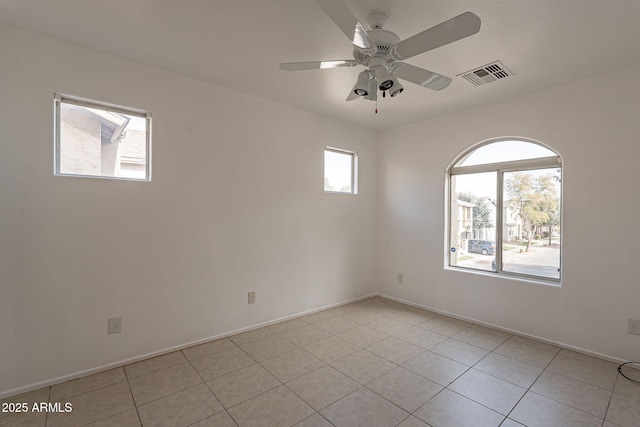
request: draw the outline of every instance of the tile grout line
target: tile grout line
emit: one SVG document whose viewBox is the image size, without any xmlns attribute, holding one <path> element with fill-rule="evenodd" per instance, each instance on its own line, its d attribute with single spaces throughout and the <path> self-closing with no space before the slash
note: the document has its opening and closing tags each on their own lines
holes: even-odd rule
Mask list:
<svg viewBox="0 0 640 427">
<path fill-rule="evenodd" d="M 193 365 L 191 360 L 184 354 L 183 350 L 181 350 L 184 357 L 185 357 L 192 368 L 200 378 L 202 382 L 207 388 L 218 402 L 223 409 L 217 413 L 225 412 L 232 420 L 237 426 L 239 424 L 228 411 L 229 407 L 227 409 L 220 399 L 207 383 L 198 370 Z M 257 364 L 259 363 L 248 354 L 238 345 L 234 341 L 228 340 L 237 348 L 243 352 Z M 238 371 L 245 368 L 241 368 L 225 374 L 226 375 Z M 222 350 L 211 354 L 219 353 L 227 350 Z M 208 381 L 212 381 L 216 378 L 214 378 Z M 206 355 L 202 357 L 206 357 L 210 355 Z M 204 421 L 200 420 L 196 422 Z M 225 375 L 219 376 L 221 377 Z"/>
<path fill-rule="evenodd" d="M 547 369 L 556 357 L 560 354 L 561 348 L 559 349 L 553 357 L 546 365 L 526 390 L 521 397 L 514 405 L 507 415 L 507 419 L 515 409 L 529 392 L 534 393 L 536 392 L 530 390 L 533 386 L 543 374 Z M 556 399 L 550 399 L 555 402 L 560 403 L 554 400 Z M 542 396 L 545 397 L 547 396 Z"/>
<path fill-rule="evenodd" d="M 604 414 L 602 426 L 604 427 L 609 410 L 614 394 L 616 386 L 621 376 L 619 371 L 617 375 L 615 383 L 612 391 Z"/>
<path fill-rule="evenodd" d="M 250 400 L 258 397 L 281 386 L 284 386 L 297 397 L 303 401 L 310 407 L 314 410 L 314 413 L 319 413 L 315 409 L 289 388 L 286 384 L 276 377 L 266 368 L 257 360 L 250 355 L 239 345 L 232 340 L 230 340 L 234 345 L 242 351 L 255 362 L 255 364 L 259 366 L 264 369 L 280 383 L 276 386 L 262 392 L 261 392 L 254 396 L 250 398 L 237 403 L 234 405 L 227 408 L 222 403 L 215 393 L 196 369 L 194 368 L 205 384 L 216 398 L 220 402 L 222 406 L 224 411 L 233 419 L 234 423 L 238 424 L 236 421 L 228 411 L 228 410 L 244 403 Z M 304 348 L 290 341 L 285 337 L 267 327 L 276 335 L 286 340 L 297 347 L 299 349 L 304 349 Z M 222 377 L 241 370 L 248 367 L 244 367 L 227 373 L 216 378 L 220 378 Z M 269 360 L 269 359 L 281 356 L 287 352 L 281 353 L 269 358 L 264 360 Z M 270 337 L 261 338 L 249 341 L 245 344 L 258 341 L 262 339 L 268 338 Z M 322 361 L 325 364 L 322 366 L 315 369 L 319 369 L 322 367 L 327 366 L 326 362 Z M 208 381 L 212 381 L 216 379 L 215 378 Z M 292 329 L 297 329 L 296 327 Z M 305 325 L 301 326 L 304 327 Z"/>
<path fill-rule="evenodd" d="M 366 347 L 361 347 L 351 343 L 351 344 L 356 346 L 359 349 L 350 354 L 336 360 L 330 363 L 326 363 L 321 367 L 319 367 L 309 372 L 309 373 L 319 369 L 325 366 L 328 366 L 355 382 L 359 387 L 347 394 L 338 398 L 327 405 L 323 408 L 321 410 L 323 410 L 332 405 L 338 401 L 350 395 L 363 388 L 364 388 L 372 392 L 382 398 L 386 401 L 392 404 L 408 414 L 401 422 L 412 415 L 410 413 L 392 402 L 367 387 L 366 388 L 366 384 L 361 384 L 356 380 L 332 365 L 331 364 L 348 357 L 355 353 L 363 350 L 368 352 L 376 357 L 381 357 L 366 350 Z M 315 413 L 327 420 L 321 413 L 312 406 L 301 396 L 300 396 L 285 383 L 283 383 L 284 386 L 293 393 L 293 394 L 304 402 L 315 411 Z M 345 333 L 352 330 L 357 328 L 363 326 L 368 327 L 368 326 L 357 321 L 350 319 L 346 319 L 358 323 L 362 326 L 357 326 L 355 328 L 351 328 L 340 333 Z M 331 334 L 331 337 L 335 337 L 343 339 L 338 334 L 327 331 Z M 388 372 L 385 372 L 379 376 L 369 381 L 369 383 L 382 376 Z M 382 358 L 382 359 L 394 364 L 396 368 L 400 366 L 386 359 Z M 392 335 L 385 334 L 387 339 Z M 305 344 L 307 345 L 313 344 L 313 342 Z M 314 342 L 321 341 L 322 339 L 314 341 Z M 299 347 L 306 351 L 308 351 L 302 347 Z M 326 421 L 333 425 L 329 420 Z M 346 318 L 348 316 L 342 316 Z M 290 380 L 292 381 L 296 378 Z M 303 375 L 296 377 L 297 378 Z M 381 333 L 383 332 L 377 331 Z"/>
<path fill-rule="evenodd" d="M 144 403 L 138 405 L 133 397 L 133 393 L 127 376 L 127 380 L 134 404 L 135 408 L 142 425 L 142 422 L 139 413 L 138 408 L 157 401 L 173 396 L 177 394 L 194 388 L 204 384 L 210 391 L 223 408 L 223 410 L 226 410 L 215 394 L 209 387 L 204 379 L 191 362 L 181 350 L 177 350 L 185 357 L 186 361 L 187 362 L 183 362 L 156 370 L 147 373 L 133 378 L 134 380 L 143 376 L 155 373 L 180 365 L 188 363 L 200 378 L 201 382 L 195 385 L 190 386 L 180 390 L 175 391 L 167 395 L 163 396 L 157 398 Z M 144 361 L 136 362 L 134 363 L 139 363 Z M 207 355 L 202 357 L 209 356 Z M 238 370 L 232 371 L 234 372 Z M 219 411 L 219 413 L 223 411 Z M 199 420 L 198 422 L 203 420 Z M 126 369 L 125 374 L 126 376 Z"/>
<path fill-rule="evenodd" d="M 125 376 L 131 397 L 138 420 L 141 426 L 143 426 L 142 420 L 139 413 L 138 409 L 138 405 L 136 404 L 135 400 L 127 372 L 123 365 L 123 367 L 122 368 Z"/>
<path fill-rule="evenodd" d="M 330 366 L 350 378 L 361 386 L 357 388 L 357 389 L 340 398 L 326 406 L 325 408 L 329 406 L 351 394 L 352 394 L 361 389 L 364 388 L 370 391 L 386 401 L 397 407 L 408 414 L 401 422 L 412 416 L 421 419 L 415 415 L 415 412 L 421 408 L 422 406 L 442 392 L 443 389 L 448 389 L 448 385 L 443 387 L 433 396 L 424 403 L 418 407 L 415 411 L 411 412 L 404 409 L 394 402 L 391 401 L 385 397 L 381 395 L 374 390 L 370 389 L 367 385 L 383 376 L 387 374 L 390 370 L 378 376 L 365 384 L 360 383 L 354 378 L 350 377 L 347 373 L 343 372 L 339 369 L 331 365 Z M 375 356 L 380 357 L 385 360 L 397 366 L 392 369 L 400 368 L 404 369 L 413 374 L 419 376 L 440 386 L 440 385 L 432 380 L 422 376 L 402 366 L 402 364 L 397 364 L 373 353 L 367 350 L 367 351 Z M 449 383 L 449 385 L 454 381 L 472 368 L 470 365 L 466 370 Z M 404 340 L 394 335 L 388 335 L 387 339 L 391 337 L 394 337 L 408 344 L 415 345 Z M 396 320 L 411 326 L 420 327 L 416 324 L 410 324 L 403 321 L 399 319 L 393 318 Z M 414 357 L 418 356 L 425 353 L 426 351 L 430 351 L 430 349 L 425 349 L 421 347 L 417 346 L 419 348 L 424 351 Z M 450 338 L 452 337 L 441 334 L 438 334 L 448 337 L 441 342 L 443 342 Z M 351 355 L 348 355 L 344 357 L 335 361 L 343 360 Z M 424 329 L 432 333 L 436 333 L 435 331 L 431 331 L 427 329 Z M 490 354 L 491 352 L 487 353 L 483 358 Z M 366 350 L 366 348 L 360 348 L 360 350 Z M 439 355 L 446 358 L 449 357 Z M 438 354 L 437 352 L 433 354 Z M 448 360 L 453 360 L 452 358 Z M 465 395 L 464 397 L 468 399 Z M 412 358 L 408 360 L 412 360 Z M 491 408 L 487 408 L 492 410 Z"/>
<path fill-rule="evenodd" d="M 48 388 L 47 399 L 47 401 L 50 403 L 54 403 L 52 402 L 51 401 L 51 391 L 52 387 L 50 385 Z M 45 420 L 44 427 L 46 427 L 48 422 L 49 417 L 49 413 L 47 412 L 45 415 Z"/>
<path fill-rule="evenodd" d="M 560 347 L 560 349 L 553 358 L 547 365 L 542 372 L 536 379 L 536 380 L 546 372 L 547 372 L 590 386 L 606 392 L 610 394 L 604 416 L 602 417 L 603 425 L 606 420 L 606 416 L 611 402 L 613 398 L 616 383 L 619 378 L 619 374 L 615 374 L 617 375 L 613 390 L 609 390 L 581 380 L 565 375 L 562 373 L 551 370 L 547 370 L 551 364 L 561 353 L 564 348 Z M 594 417 L 599 418 L 599 417 L 567 403 L 561 402 L 553 398 L 531 390 L 531 392 L 539 395 L 545 398 L 552 400 L 557 403 L 564 405 L 581 412 Z M 569 355 L 565 355 L 565 356 L 573 359 L 580 360 Z M 535 383 L 535 381 L 531 386 L 532 388 Z"/>
<path fill-rule="evenodd" d="M 496 413 L 501 416 L 505 416 L 501 423 L 508 419 L 510 415 L 518 404 L 530 390 L 533 385 L 538 379 L 546 370 L 551 363 L 560 352 L 561 348 L 556 353 L 553 358 L 547 364 L 538 375 L 528 388 L 526 388 L 523 394 L 513 406 L 511 410 L 505 415 L 492 408 L 489 407 L 480 402 L 478 402 L 473 399 L 469 397 L 459 393 L 449 388 L 455 381 L 475 367 L 479 363 L 487 357 L 491 355 L 502 343 L 497 346 L 492 350 L 485 349 L 481 347 L 476 346 L 476 347 L 481 348 L 489 352 L 479 360 L 471 366 L 467 365 L 468 367 L 466 370 L 452 380 L 448 385 L 444 386 L 442 390 L 441 390 L 429 399 L 430 400 L 434 398 L 439 394 L 445 389 L 458 395 L 473 402 L 486 408 Z M 511 383 L 511 382 L 494 376 L 479 370 L 478 371 L 502 381 L 512 384 L 521 388 L 525 388 L 517 384 Z M 434 353 L 453 361 L 458 363 L 462 363 L 455 360 L 451 359 L 446 356 L 433 352 Z M 502 356 L 508 357 L 519 362 L 526 363 L 518 360 L 505 355 Z M 503 343 L 509 340 L 509 339 L 515 335 L 511 335 L 511 336 L 503 341 Z M 523 343 L 521 344 L 525 345 L 530 346 L 529 344 Z M 465 343 L 467 344 L 475 346 L 475 344 Z M 415 411 L 411 415 L 415 416 Z M 430 349 L 426 351 L 431 351 Z M 496 354 L 501 354 L 500 352 Z M 534 364 L 530 366 L 535 366 Z M 422 407 L 424 405 L 424 404 L 420 406 Z M 576 407 L 572 409 L 577 409 Z M 448 337 L 452 338 L 453 336 Z M 552 400 L 556 401 L 553 398 Z M 561 404 L 563 403 L 557 402 Z M 467 329 L 469 328 L 464 328 Z M 458 341 L 460 340 L 455 340 Z M 425 378 L 427 377 L 422 377 Z"/>
<path fill-rule="evenodd" d="M 125 379 L 121 381 L 119 381 L 89 390 L 79 393 L 70 395 L 57 400 L 66 400 L 80 396 L 86 394 L 95 392 L 118 384 L 126 382 L 128 387 L 131 393 L 130 383 L 129 385 L 128 379 L 124 370 L 124 366 L 119 367 L 111 369 L 112 370 L 122 369 Z M 62 383 L 53 385 L 47 387 L 49 388 L 47 401 L 50 403 L 56 403 L 51 401 L 51 396 L 54 386 L 78 380 L 87 377 L 82 377 L 77 379 L 73 380 L 66 381 Z M 108 418 L 122 413 L 126 411 L 126 410 L 113 414 L 107 417 L 99 420 L 92 421 L 91 423 L 104 420 Z M 45 426 L 49 419 L 49 413 L 47 410 L 45 422 Z M 135 408 L 135 401 L 132 394 L 132 398 Z M 99 373 L 95 375 L 99 375 Z"/>
<path fill-rule="evenodd" d="M 471 398 L 460 393 L 454 390 L 447 388 L 450 386 L 448 386 L 444 388 L 450 392 L 457 394 L 459 396 L 464 398 L 493 412 L 504 418 L 500 423 L 501 425 L 508 417 L 508 415 L 505 415 L 490 407 L 482 403 L 476 401 Z"/>
<path fill-rule="evenodd" d="M 93 389 L 66 396 L 61 399 L 68 399 L 83 395 L 83 394 L 90 393 L 96 391 L 127 381 L 125 374 L 125 379 L 120 381 L 113 382 Z M 122 366 L 98 373 L 79 378 L 48 386 L 50 388 L 49 395 L 50 396 L 53 390 L 53 387 L 64 384 L 70 382 L 75 381 L 95 375 L 99 375 L 105 372 L 107 372 L 112 370 L 123 369 L 124 372 L 124 367 Z M 53 401 L 49 403 L 54 403 Z M 48 398 L 51 399 L 51 397 Z"/>
<path fill-rule="evenodd" d="M 201 381 L 199 384 L 174 392 L 170 394 L 140 405 L 141 406 L 169 397 L 186 390 L 199 386 L 203 383 L 223 408 L 213 416 L 224 411 L 237 425 L 237 422 L 231 415 L 228 410 L 267 393 L 282 386 L 303 402 L 309 406 L 314 412 L 305 419 L 312 417 L 317 414 L 331 424 L 321 413 L 309 404 L 289 387 L 288 383 L 317 370 L 327 367 L 334 369 L 354 381 L 358 386 L 356 389 L 333 401 L 324 407 L 323 410 L 339 401 L 363 388 L 373 393 L 377 396 L 397 407 L 409 415 L 402 420 L 401 423 L 405 421 L 428 402 L 440 394 L 445 389 L 492 411 L 502 416 L 500 412 L 470 398 L 449 388 L 453 383 L 472 369 L 494 378 L 524 389 L 525 391 L 504 417 L 500 424 L 501 425 L 505 422 L 528 393 L 537 394 L 552 401 L 590 416 L 595 416 L 571 405 L 546 396 L 543 394 L 534 392 L 532 389 L 534 386 L 546 372 L 576 381 L 580 383 L 588 384 L 592 386 L 610 393 L 609 397 L 602 421 L 603 427 L 606 422 L 606 417 L 609 411 L 614 394 L 616 384 L 621 379 L 618 373 L 614 384 L 613 391 L 607 390 L 594 385 L 553 370 L 548 370 L 553 362 L 558 360 L 560 354 L 573 359 L 573 355 L 561 353 L 564 348 L 560 347 L 546 364 L 527 388 L 491 374 L 480 370 L 476 366 L 488 357 L 495 353 L 496 354 L 533 367 L 540 368 L 540 366 L 530 364 L 521 360 L 495 351 L 502 346 L 502 345 L 518 335 L 511 334 L 499 344 L 491 350 L 456 338 L 455 336 L 465 331 L 474 329 L 474 324 L 471 323 L 461 329 L 454 332 L 450 335 L 442 334 L 438 332 L 425 328 L 421 325 L 435 319 L 440 319 L 446 321 L 449 316 L 440 314 L 421 322 L 413 323 L 409 323 L 389 315 L 389 311 L 379 311 L 369 317 L 365 316 L 369 309 L 378 307 L 382 309 L 386 305 L 378 302 L 369 304 L 363 304 L 352 311 L 348 310 L 349 304 L 337 307 L 341 313 L 331 312 L 331 317 L 319 321 L 339 318 L 351 322 L 357 326 L 336 333 L 327 330 L 301 318 L 299 319 L 307 324 L 298 325 L 280 332 L 275 331 L 270 327 L 278 324 L 265 326 L 273 335 L 251 340 L 241 345 L 243 345 L 262 340 L 271 337 L 279 337 L 294 346 L 295 348 L 280 352 L 276 350 L 275 354 L 261 361 L 253 357 L 243 348 L 229 337 L 220 338 L 220 340 L 227 339 L 233 344 L 233 348 L 240 349 L 254 364 L 233 370 L 210 380 L 210 382 L 218 378 L 238 372 L 251 366 L 256 365 L 270 374 L 279 384 L 252 397 L 227 408 L 223 405 L 202 375 L 195 367 L 193 362 L 204 357 L 208 357 L 226 350 L 218 351 L 198 357 L 192 360 L 187 357 L 184 351 L 189 348 L 178 350 L 191 368 L 195 371 Z M 472 365 L 461 364 L 466 366 L 466 369 L 435 394 L 422 404 L 415 411 L 411 412 L 404 409 L 397 404 L 374 391 L 368 385 L 399 367 L 411 373 L 441 386 L 436 382 L 422 375 L 412 371 L 405 367 L 404 364 L 428 352 L 432 353 L 446 359 L 458 363 L 462 363 L 445 355 L 432 351 L 434 347 L 447 340 L 451 340 L 475 347 L 488 352 Z M 306 326 L 313 326 L 329 334 L 327 338 L 335 338 L 343 340 L 356 348 L 354 351 L 329 363 L 318 357 L 313 353 L 304 347 L 326 339 L 322 338 L 301 345 L 297 344 L 286 337 L 281 335 Z M 346 359 L 361 351 L 364 351 L 393 365 L 394 367 L 373 378 L 363 385 L 359 381 L 332 365 L 341 360 Z M 270 372 L 263 364 L 265 361 L 277 358 L 281 358 L 297 350 L 302 350 L 311 355 L 324 364 L 294 377 L 285 382 L 281 380 Z M 385 318 L 388 318 L 407 326 L 419 328 L 435 334 L 441 335 L 446 338 L 439 343 L 427 349 L 416 345 L 395 335 L 403 332 L 396 332 L 396 334 L 390 334 L 376 329 L 368 324 Z M 420 349 L 420 353 L 410 358 L 402 363 L 397 363 L 370 351 L 368 348 L 390 338 L 394 338 Z M 375 331 L 385 336 L 382 340 L 377 340 L 369 345 L 362 347 L 340 337 L 340 335 L 361 327 L 371 328 Z M 142 424 L 139 411 L 139 407 L 136 403 L 133 394 L 131 383 L 135 378 L 130 378 L 125 369 L 126 365 L 119 368 L 123 371 L 136 412 L 139 422 Z M 71 398 L 106 388 L 118 384 L 118 381 L 95 389 L 69 396 L 66 398 Z M 162 371 L 186 362 L 182 362 L 146 373 L 144 375 L 151 374 Z M 53 386 L 48 386 L 47 395 L 47 401 L 51 402 L 51 398 L 53 390 Z M 393 305 L 389 308 L 400 310 L 398 316 L 405 310 L 401 305 L 397 306 Z M 537 348 L 535 345 L 525 342 L 518 342 L 526 347 Z M 217 339 L 189 347 L 191 348 L 217 341 Z M 100 421 L 125 412 L 131 409 L 126 410 L 97 421 Z M 46 426 L 50 418 L 47 412 L 44 422 Z M 492 333 L 485 330 L 477 330 L 488 334 Z M 504 338 L 504 335 L 494 334 L 494 336 Z M 294 318 L 283 322 L 287 322 L 298 318 Z M 362 320 L 353 320 L 358 317 Z M 483 325 L 478 325 L 486 328 L 491 329 Z M 363 311 L 359 311 L 361 306 Z M 335 308 L 326 310 L 327 312 Z M 360 302 L 353 304 L 362 304 Z M 575 358 L 579 360 L 583 359 Z"/>
<path fill-rule="evenodd" d="M 288 387 L 287 384 L 276 377 L 265 367 L 258 361 L 250 355 L 243 349 L 239 345 L 234 342 L 234 344 L 244 352 L 259 366 L 266 371 L 278 381 L 280 384 L 267 390 L 261 392 L 250 398 L 237 403 L 234 405 L 227 408 L 220 402 L 223 407 L 225 412 L 230 416 L 236 425 L 238 425 L 237 421 L 233 417 L 228 410 L 240 405 L 250 400 L 254 399 L 271 391 L 281 386 L 283 386 L 298 398 L 310 407 L 315 413 L 306 418 L 308 418 L 316 414 L 323 416 L 321 414 L 300 396 Z M 304 348 L 286 339 L 276 332 L 272 331 L 277 335 L 291 343 L 300 349 L 304 349 Z M 219 378 L 225 376 L 234 372 L 247 368 L 246 366 L 245 368 L 241 368 L 220 376 L 216 378 Z M 309 372 L 312 372 L 325 366 L 329 366 L 325 362 L 320 360 L 325 364 Z M 209 388 L 216 398 L 220 401 L 215 394 L 214 392 L 205 381 L 205 385 Z M 286 353 L 281 353 L 271 357 L 273 358 L 281 356 Z M 290 380 L 291 381 L 305 374 L 303 374 Z M 249 342 L 259 341 L 260 339 L 255 340 Z M 267 360 L 272 358 L 268 358 Z"/>
<path fill-rule="evenodd" d="M 471 367 L 482 373 L 497 379 L 508 383 L 524 389 L 526 390 L 525 395 L 527 390 L 524 386 L 515 383 L 509 380 L 502 378 L 496 376 L 491 373 L 483 371 L 483 370 L 476 368 L 476 365 L 494 353 L 505 357 L 512 360 L 535 368 L 542 369 L 542 371 L 536 377 L 532 383 L 529 387 L 531 387 L 539 377 L 547 368 L 542 368 L 538 366 L 530 364 L 514 358 L 501 353 L 496 353 L 495 351 L 499 346 L 490 352 L 475 364 Z"/>
<path fill-rule="evenodd" d="M 475 367 L 476 365 L 489 356 L 494 353 L 494 352 L 502 343 L 493 350 L 489 351 L 488 353 L 475 363 L 473 365 L 469 366 L 467 370 L 466 370 L 455 378 L 447 385 L 435 395 L 431 399 L 435 398 L 437 394 L 439 394 L 445 389 L 458 395 L 473 402 L 486 408 L 498 414 L 499 415 L 504 417 L 500 424 L 501 425 L 508 419 L 511 413 L 522 399 L 537 380 L 542 373 L 546 370 L 546 366 L 532 383 L 525 391 L 518 401 L 514 404 L 510 411 L 505 415 L 492 408 L 491 408 L 480 402 L 475 401 L 475 400 L 456 391 L 449 388 L 454 382 Z M 523 388 L 523 387 L 492 375 L 479 370 L 478 371 L 495 378 L 517 386 Z M 506 339 L 503 343 L 509 340 L 511 337 Z M 551 361 L 547 363 L 547 367 L 551 362 Z M 515 360 L 524 363 L 516 359 Z M 556 355 L 560 352 L 558 351 Z M 472 345 L 474 344 L 469 344 Z M 434 353 L 437 354 L 439 353 Z M 499 354 L 501 353 L 496 353 Z M 442 356 L 445 357 L 447 356 Z M 508 357 L 510 356 L 505 356 Z M 452 360 L 454 359 L 449 359 Z M 462 362 L 457 362 L 460 363 Z M 530 365 L 533 366 L 535 365 Z"/>
</svg>

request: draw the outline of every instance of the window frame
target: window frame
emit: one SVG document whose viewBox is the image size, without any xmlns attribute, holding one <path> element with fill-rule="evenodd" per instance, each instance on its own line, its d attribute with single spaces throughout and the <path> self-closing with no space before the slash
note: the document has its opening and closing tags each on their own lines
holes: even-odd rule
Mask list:
<svg viewBox="0 0 640 427">
<path fill-rule="evenodd" d="M 151 128 L 152 114 L 148 111 L 126 107 L 95 100 L 56 92 L 54 96 L 54 149 L 53 164 L 54 176 L 88 178 L 130 181 L 151 182 Z M 145 154 L 146 158 L 145 171 L 145 178 L 140 178 L 122 177 L 102 175 L 90 175 L 67 173 L 60 172 L 61 152 L 61 128 L 60 124 L 61 116 L 61 105 L 64 103 L 102 110 L 104 111 L 128 115 L 145 119 Z"/>
<path fill-rule="evenodd" d="M 327 151 L 339 154 L 348 155 L 351 157 L 351 191 L 338 191 L 326 190 L 323 183 L 323 187 L 324 193 L 335 194 L 345 194 L 358 195 L 358 156 L 357 152 L 338 148 L 335 147 L 325 146 L 323 152 L 323 178 L 327 179 L 326 178 L 326 165 L 324 160 L 324 156 Z"/>
<path fill-rule="evenodd" d="M 519 280 L 557 286 L 561 286 L 562 272 L 563 225 L 563 187 L 564 179 L 562 158 L 556 151 L 537 141 L 520 137 L 510 137 L 489 140 L 473 145 L 455 158 L 446 171 L 445 187 L 446 185 L 445 234 L 445 269 Z M 560 169 L 560 240 L 558 278 L 554 278 L 529 274 L 508 271 L 504 271 L 502 262 L 504 235 L 503 213 L 504 209 L 504 174 L 511 172 L 523 172 L 541 169 Z M 454 265 L 451 264 L 451 249 L 452 235 L 451 218 L 453 197 L 456 197 L 451 190 L 451 176 L 483 173 L 496 172 L 496 229 L 495 233 L 496 247 L 495 251 L 496 271 L 479 269 Z M 523 142 L 538 145 L 556 154 L 552 156 L 465 166 L 455 166 L 461 163 L 470 155 L 477 150 L 485 146 L 504 141 L 512 141 Z"/>
</svg>

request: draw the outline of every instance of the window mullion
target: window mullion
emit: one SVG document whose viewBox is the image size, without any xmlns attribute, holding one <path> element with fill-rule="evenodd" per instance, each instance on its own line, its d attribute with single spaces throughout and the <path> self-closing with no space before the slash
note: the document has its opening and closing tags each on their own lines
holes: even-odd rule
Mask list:
<svg viewBox="0 0 640 427">
<path fill-rule="evenodd" d="M 503 234 L 504 227 L 503 222 L 503 214 L 504 210 L 503 205 L 503 185 L 504 173 L 501 171 L 497 171 L 496 184 L 496 252 L 495 256 L 496 260 L 496 272 L 502 272 L 502 258 L 503 250 L 502 246 L 504 241 Z"/>
<path fill-rule="evenodd" d="M 555 156 L 553 157 L 549 157 L 514 161 L 497 163 L 489 163 L 477 165 L 452 167 L 450 173 L 455 175 L 466 174 L 470 174 L 495 171 L 495 170 L 510 171 L 516 171 L 533 169 L 550 168 L 557 167 L 561 164 L 559 157 Z"/>
<path fill-rule="evenodd" d="M 60 117 L 61 99 L 60 95 L 56 93 L 54 96 L 54 175 L 60 171 L 60 151 L 61 147 L 60 142 L 60 129 L 61 125 L 58 119 Z"/>
<path fill-rule="evenodd" d="M 358 191 L 358 157 L 356 152 L 352 153 L 352 193 L 357 195 Z"/>
</svg>

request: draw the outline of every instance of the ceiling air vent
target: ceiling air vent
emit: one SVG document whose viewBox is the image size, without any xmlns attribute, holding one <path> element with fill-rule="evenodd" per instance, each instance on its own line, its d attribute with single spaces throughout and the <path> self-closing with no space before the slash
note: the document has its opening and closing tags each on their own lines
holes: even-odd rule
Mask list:
<svg viewBox="0 0 640 427">
<path fill-rule="evenodd" d="M 486 65 L 464 73 L 457 75 L 462 77 L 474 85 L 479 86 L 499 80 L 513 75 L 514 74 L 498 61 Z"/>
</svg>

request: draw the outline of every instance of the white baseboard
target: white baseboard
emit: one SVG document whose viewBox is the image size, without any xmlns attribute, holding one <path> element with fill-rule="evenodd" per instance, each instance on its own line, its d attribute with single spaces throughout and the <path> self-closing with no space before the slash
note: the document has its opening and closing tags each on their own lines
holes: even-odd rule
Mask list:
<svg viewBox="0 0 640 427">
<path fill-rule="evenodd" d="M 363 296 L 356 297 L 349 300 L 298 313 L 269 321 L 257 324 L 190 342 L 144 354 L 97 367 L 50 379 L 40 382 L 13 389 L 6 391 L 0 392 L 0 400 L 35 390 L 40 388 L 62 383 L 68 381 L 120 367 L 143 360 L 180 350 L 197 345 L 249 331 L 310 314 L 358 301 L 372 297 L 377 295 L 374 293 Z"/>
<path fill-rule="evenodd" d="M 377 296 L 397 302 L 445 315 L 471 323 L 492 328 L 501 331 L 525 337 L 543 343 L 550 344 L 590 356 L 596 357 L 602 359 L 616 363 L 625 363 L 627 361 L 608 355 L 573 346 L 568 344 L 533 335 L 527 333 L 481 321 L 471 318 L 452 313 L 432 307 L 426 306 L 412 302 L 386 295 L 381 293 L 377 293 Z"/>
</svg>

